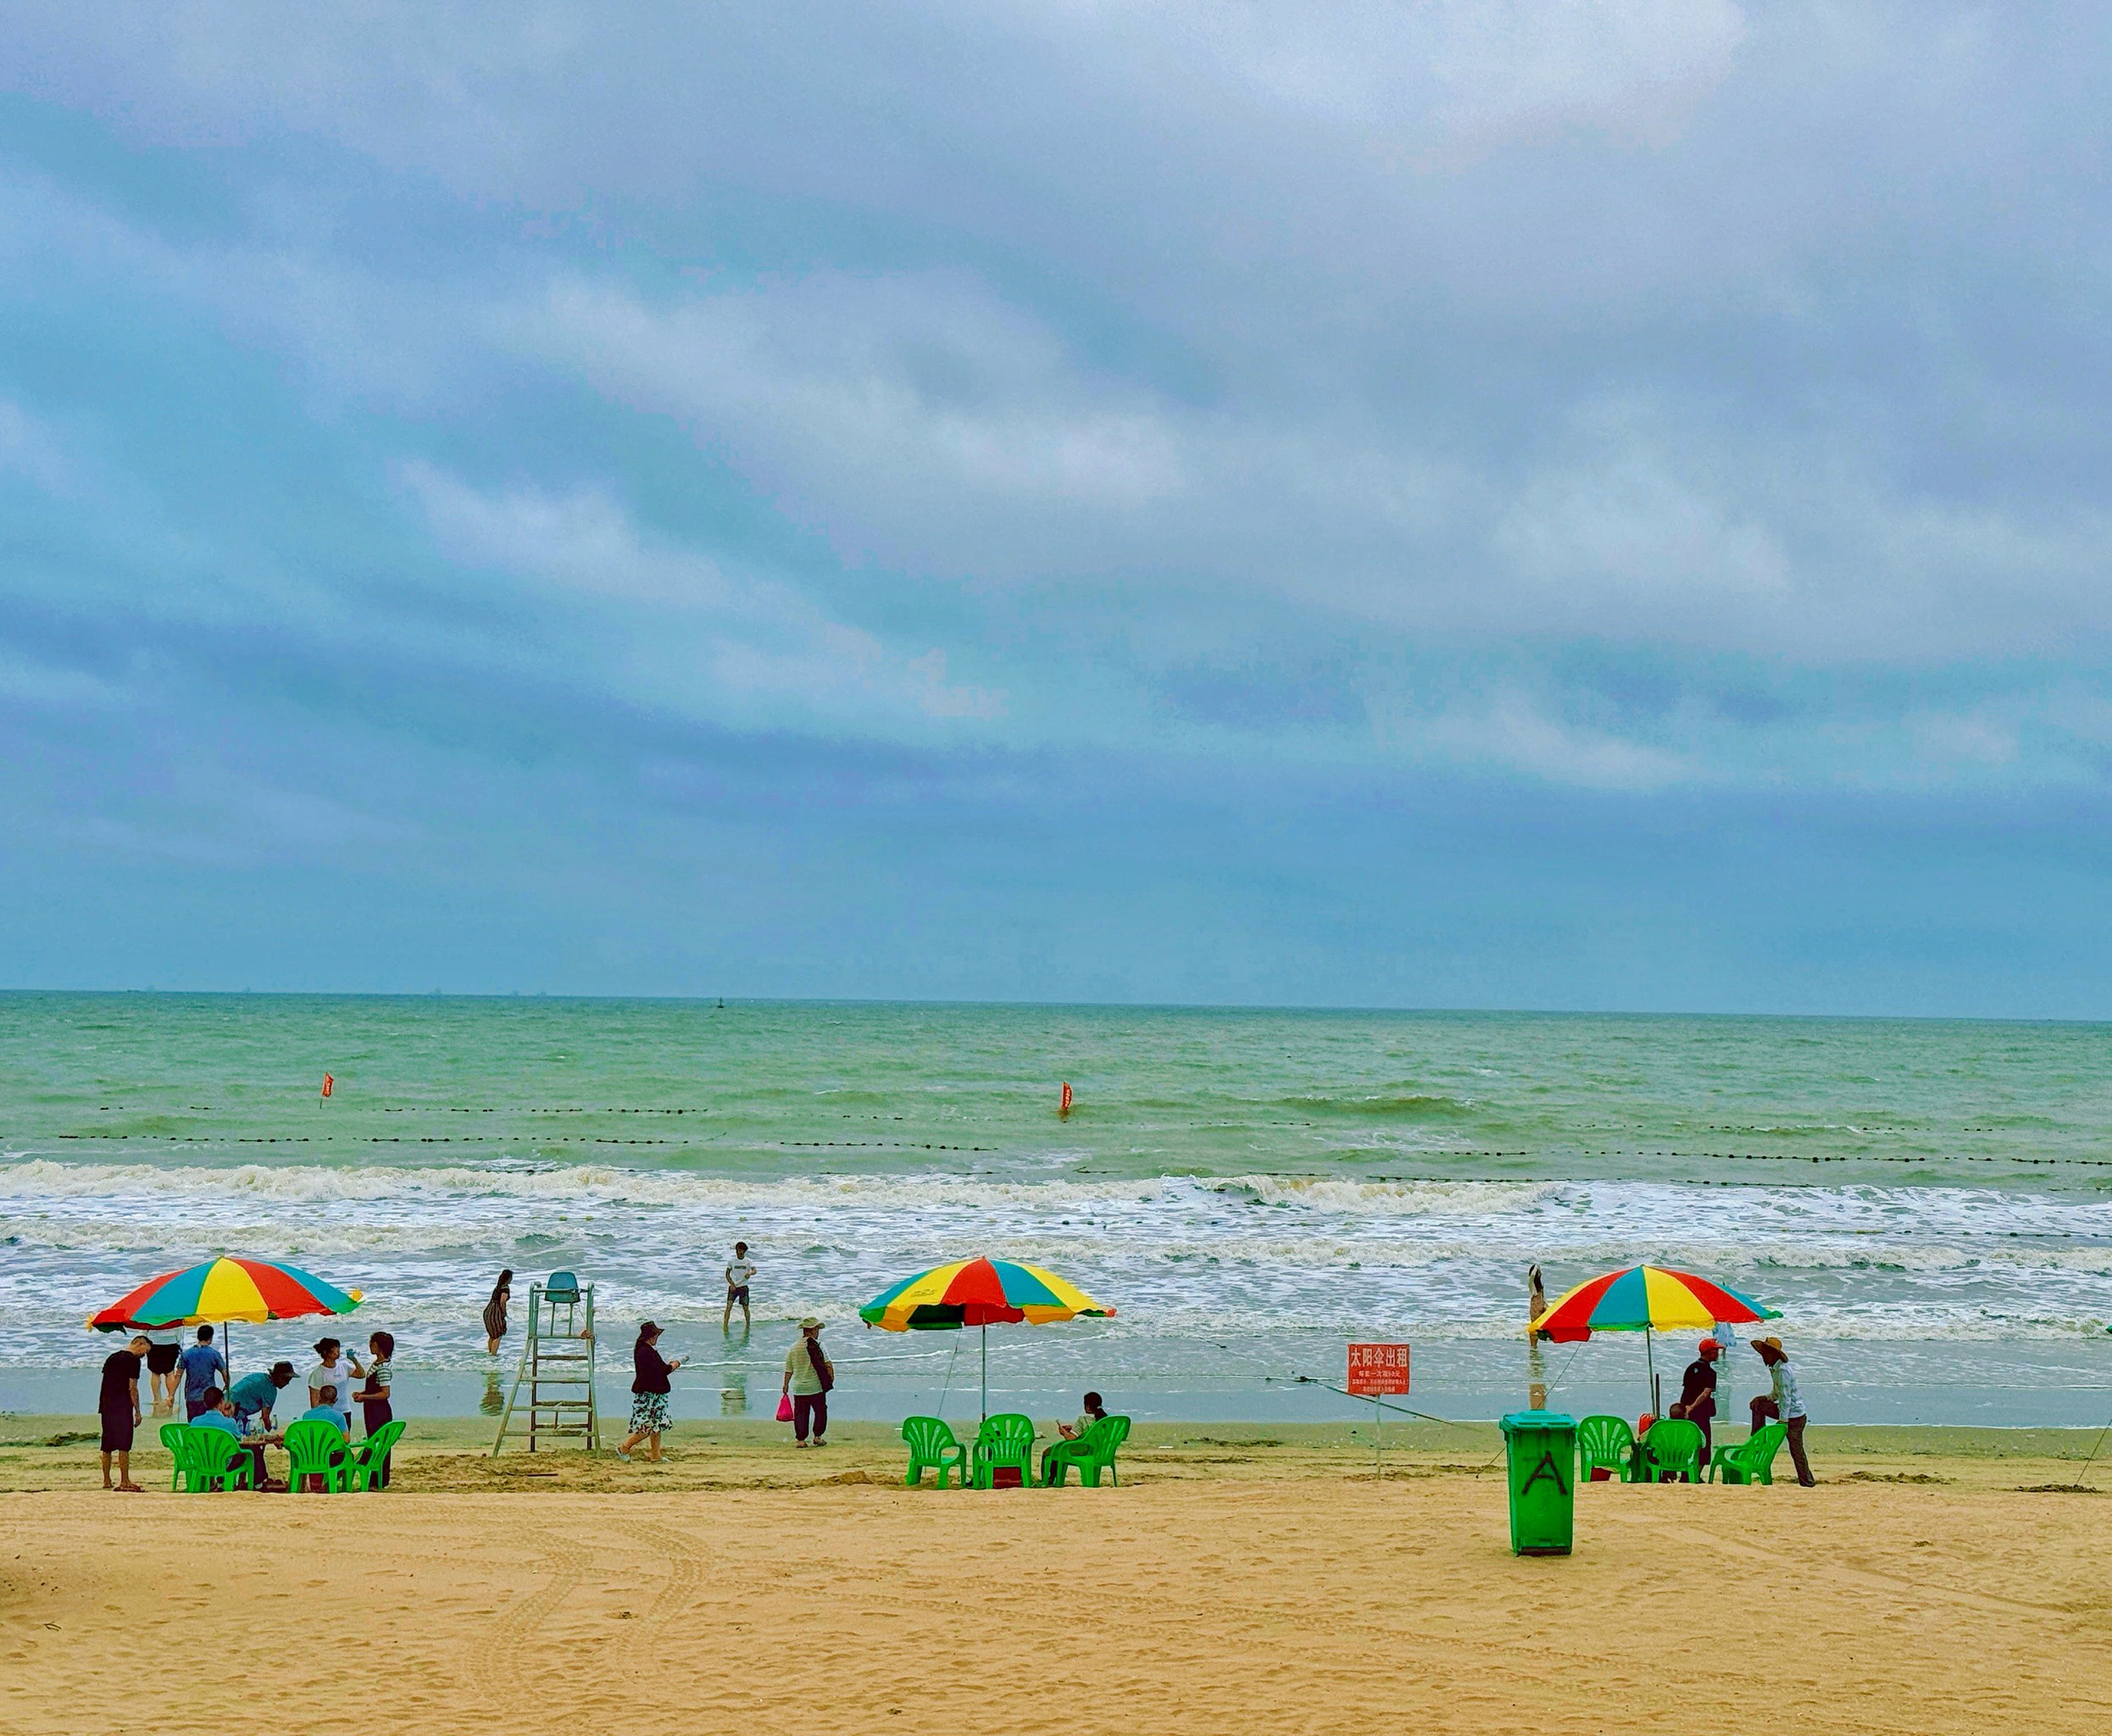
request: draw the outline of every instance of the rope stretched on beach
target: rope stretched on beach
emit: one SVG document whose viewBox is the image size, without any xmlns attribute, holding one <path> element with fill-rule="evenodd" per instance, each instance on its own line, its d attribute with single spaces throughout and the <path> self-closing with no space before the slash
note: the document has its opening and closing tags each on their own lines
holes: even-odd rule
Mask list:
<svg viewBox="0 0 2112 1736">
<path fill-rule="evenodd" d="M 1371 1402 L 1380 1409 L 1429 1422 L 1461 1428 L 1474 1428 L 1476 1424 L 1443 1417 L 1389 1404 L 1381 1399 L 1371 1398 Z M 1346 1388 L 1317 1378 L 1301 1374 L 1295 1377 L 1295 1383 L 1314 1386 L 1361 1401 L 1370 1395 L 1349 1394 Z"/>
</svg>

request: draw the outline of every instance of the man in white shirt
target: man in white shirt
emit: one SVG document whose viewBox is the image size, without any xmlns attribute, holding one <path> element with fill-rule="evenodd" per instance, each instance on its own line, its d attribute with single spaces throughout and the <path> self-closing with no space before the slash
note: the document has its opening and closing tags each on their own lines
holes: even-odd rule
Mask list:
<svg viewBox="0 0 2112 1736">
<path fill-rule="evenodd" d="M 758 1269 L 748 1257 L 748 1245 L 744 1241 L 734 1244 L 733 1258 L 725 1269 L 727 1294 L 722 1320 L 722 1332 L 730 1331 L 731 1313 L 737 1302 L 743 1314 L 744 1333 L 751 1329 L 750 1298 L 749 1286 Z"/>
<path fill-rule="evenodd" d="M 1785 1426 L 1787 1442 L 1800 1486 L 1809 1487 L 1815 1485 L 1803 1443 L 1808 1417 L 1793 1371 L 1777 1337 L 1756 1338 L 1751 1346 L 1770 1371 L 1771 1393 L 1753 1399 L 1750 1406 L 1752 1428 L 1756 1433 L 1770 1420 L 1780 1420 Z"/>
</svg>

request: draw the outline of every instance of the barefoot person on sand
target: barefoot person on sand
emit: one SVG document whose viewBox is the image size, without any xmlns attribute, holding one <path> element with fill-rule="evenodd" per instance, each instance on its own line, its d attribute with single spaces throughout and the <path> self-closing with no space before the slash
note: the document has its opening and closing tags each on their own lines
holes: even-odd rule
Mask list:
<svg viewBox="0 0 2112 1736">
<path fill-rule="evenodd" d="M 642 1324 L 634 1349 L 635 1372 L 630 1434 L 616 1449 L 618 1458 L 629 1461 L 632 1449 L 642 1441 L 650 1442 L 646 1456 L 650 1463 L 662 1461 L 660 1436 L 671 1426 L 670 1374 L 682 1365 L 681 1360 L 664 1360 L 656 1348 L 662 1329 L 650 1319 Z"/>
<path fill-rule="evenodd" d="M 142 1362 L 152 1346 L 144 1333 L 133 1336 L 127 1349 L 112 1353 L 103 1362 L 98 1405 L 103 1488 L 127 1492 L 142 1492 L 130 1477 L 129 1459 L 136 1427 L 141 1420 L 138 1382 Z M 114 1455 L 119 1478 L 114 1485 L 111 1477 L 112 1460 Z"/>
</svg>

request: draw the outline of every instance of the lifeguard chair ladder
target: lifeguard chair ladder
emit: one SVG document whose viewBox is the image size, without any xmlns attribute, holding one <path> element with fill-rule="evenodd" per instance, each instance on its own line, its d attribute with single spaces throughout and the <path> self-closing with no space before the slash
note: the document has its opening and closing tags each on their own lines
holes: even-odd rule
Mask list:
<svg viewBox="0 0 2112 1736">
<path fill-rule="evenodd" d="M 579 1283 L 573 1273 L 561 1271 L 531 1288 L 527 1330 L 520 1362 L 492 1449 L 496 1457 L 515 1425 L 524 1385 L 527 1391 L 524 1431 L 531 1454 L 542 1443 L 578 1444 L 592 1452 L 599 1447 L 594 1381 L 593 1286 Z"/>
</svg>

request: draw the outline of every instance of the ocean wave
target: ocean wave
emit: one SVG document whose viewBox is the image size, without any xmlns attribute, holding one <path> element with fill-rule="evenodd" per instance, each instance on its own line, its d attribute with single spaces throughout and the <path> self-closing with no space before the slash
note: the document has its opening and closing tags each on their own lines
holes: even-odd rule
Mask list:
<svg viewBox="0 0 2112 1736">
<path fill-rule="evenodd" d="M 1398 1119 L 1459 1120 L 1483 1114 L 1483 1108 L 1470 1099 L 1462 1099 L 1442 1094 L 1403 1091 L 1348 1096 L 1332 1094 L 1294 1094 L 1274 1099 L 1273 1107 L 1303 1115 Z"/>
</svg>

